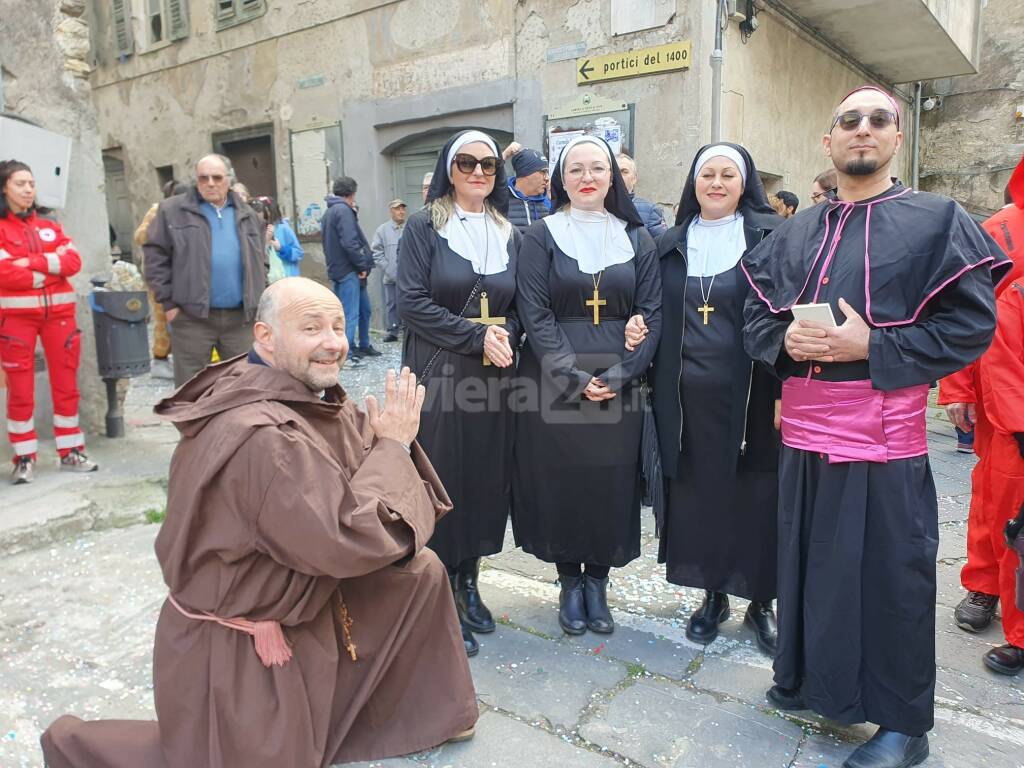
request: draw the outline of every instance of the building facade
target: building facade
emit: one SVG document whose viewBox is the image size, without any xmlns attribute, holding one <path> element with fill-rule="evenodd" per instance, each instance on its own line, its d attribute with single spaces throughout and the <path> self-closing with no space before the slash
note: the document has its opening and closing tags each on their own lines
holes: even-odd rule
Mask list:
<svg viewBox="0 0 1024 768">
<path fill-rule="evenodd" d="M 196 158 L 215 149 L 232 157 L 240 179 L 255 193 L 277 197 L 308 244 L 304 273 L 324 277 L 317 232 L 329 179 L 343 173 L 358 180 L 361 220 L 368 234 L 387 217 L 386 201 L 401 196 L 413 210 L 419 205 L 422 173 L 433 168 L 436 152 L 454 130 L 471 127 L 487 129 L 503 144 L 513 139 L 552 154 L 573 130 L 600 131 L 637 159 L 640 194 L 661 204 L 669 217 L 696 149 L 711 139 L 713 79 L 709 63 L 715 41 L 715 3 L 686 0 L 317 0 L 297 4 L 262 0 L 115 0 L 93 3 L 93 92 L 103 143 L 112 221 L 123 242 L 168 178 L 188 178 Z M 855 4 L 817 0 L 729 0 L 720 109 L 722 137 L 748 146 L 770 190 L 789 189 L 808 202 L 811 179 L 828 165 L 820 144 L 834 106 L 847 91 L 866 82 L 892 84 L 975 71 L 980 0 L 868 0 Z M 899 172 L 906 179 L 914 146 L 909 130 Z"/>
<path fill-rule="evenodd" d="M 981 56 L 977 74 L 933 80 L 925 85 L 922 124 L 921 188 L 953 197 L 977 217 L 987 217 L 1003 205 L 1003 192 L 1010 175 L 1024 154 L 1024 4 L 1016 0 L 987 0 L 983 12 Z"/>
</svg>

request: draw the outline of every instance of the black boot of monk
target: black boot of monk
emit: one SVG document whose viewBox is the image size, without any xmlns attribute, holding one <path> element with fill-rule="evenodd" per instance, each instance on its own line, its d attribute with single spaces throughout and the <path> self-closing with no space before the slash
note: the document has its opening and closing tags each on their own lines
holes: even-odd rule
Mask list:
<svg viewBox="0 0 1024 768">
<path fill-rule="evenodd" d="M 482 601 L 478 588 L 478 579 L 480 562 L 480 558 L 472 558 L 464 561 L 459 565 L 458 582 L 458 587 L 455 593 L 456 604 L 459 612 L 460 620 L 474 632 L 483 633 L 489 633 L 495 631 L 495 624 L 491 612 Z"/>
<path fill-rule="evenodd" d="M 461 615 L 461 611 L 458 611 L 462 637 L 467 656 L 472 657 L 476 655 L 479 651 L 479 645 L 471 630 L 462 619 Z M 459 572 L 458 568 L 448 568 L 448 574 L 455 601 L 458 610 Z"/>
</svg>

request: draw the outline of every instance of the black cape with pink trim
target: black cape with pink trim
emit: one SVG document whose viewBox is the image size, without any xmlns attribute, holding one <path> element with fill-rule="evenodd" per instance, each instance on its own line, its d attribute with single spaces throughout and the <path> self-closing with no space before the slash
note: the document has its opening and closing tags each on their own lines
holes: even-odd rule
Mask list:
<svg viewBox="0 0 1024 768">
<path fill-rule="evenodd" d="M 985 265 L 991 270 L 997 284 L 1012 265 L 994 240 L 954 201 L 943 196 L 908 189 L 897 180 L 892 187 L 872 202 L 870 217 L 869 323 L 875 326 L 904 325 L 913 322 L 932 298 L 970 269 Z M 838 200 L 808 208 L 789 219 L 756 248 L 744 255 L 742 265 L 752 286 L 773 313 L 786 311 L 800 301 L 806 287 L 812 290 L 811 275 L 826 257 L 829 244 L 822 241 L 834 234 L 834 223 L 826 230 L 825 215 L 842 203 Z"/>
</svg>

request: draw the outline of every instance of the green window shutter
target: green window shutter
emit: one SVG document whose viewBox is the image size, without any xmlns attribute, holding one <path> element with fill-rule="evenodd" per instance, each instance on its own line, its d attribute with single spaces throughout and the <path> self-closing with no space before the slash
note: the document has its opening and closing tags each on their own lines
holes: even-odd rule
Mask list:
<svg viewBox="0 0 1024 768">
<path fill-rule="evenodd" d="M 127 56 L 133 53 L 133 40 L 130 9 L 130 0 L 112 0 L 112 14 L 114 29 L 114 38 L 118 54 Z"/>
<path fill-rule="evenodd" d="M 235 0 L 217 0 L 217 20 L 226 20 L 233 19 L 235 12 Z"/>
<path fill-rule="evenodd" d="M 169 28 L 170 32 L 169 39 L 174 42 L 188 37 L 189 33 L 189 28 L 188 5 L 187 0 L 167 0 L 167 10 L 169 18 Z"/>
</svg>

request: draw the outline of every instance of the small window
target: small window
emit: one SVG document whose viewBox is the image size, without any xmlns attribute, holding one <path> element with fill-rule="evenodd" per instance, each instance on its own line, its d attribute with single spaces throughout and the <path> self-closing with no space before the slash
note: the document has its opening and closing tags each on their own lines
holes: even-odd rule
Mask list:
<svg viewBox="0 0 1024 768">
<path fill-rule="evenodd" d="M 112 0 L 112 16 L 115 47 L 119 56 L 124 57 L 132 55 L 134 48 L 132 32 L 130 4 L 127 0 Z"/>
<path fill-rule="evenodd" d="M 218 30 L 227 28 L 250 20 L 263 15 L 266 10 L 266 0 L 215 0 L 216 17 Z"/>
<path fill-rule="evenodd" d="M 165 38 L 164 28 L 163 7 L 162 0 L 147 0 L 147 11 L 146 15 L 149 38 L 150 45 L 162 42 Z"/>
</svg>

